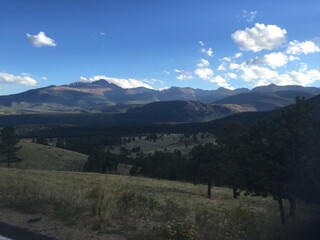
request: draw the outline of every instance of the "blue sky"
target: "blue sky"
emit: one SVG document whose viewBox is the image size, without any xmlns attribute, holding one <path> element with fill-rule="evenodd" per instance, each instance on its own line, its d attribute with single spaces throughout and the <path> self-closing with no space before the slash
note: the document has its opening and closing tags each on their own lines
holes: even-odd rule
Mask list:
<svg viewBox="0 0 320 240">
<path fill-rule="evenodd" d="M 316 0 L 297 1 L 293 0 L 275 1 L 246 0 L 240 1 L 223 0 L 219 1 L 198 0 L 58 0 L 0 0 L 0 95 L 15 93 L 34 88 L 66 84 L 77 81 L 92 81 L 102 78 L 126 88 L 141 86 L 163 89 L 172 86 L 201 88 L 205 89 L 251 87 L 273 83 L 281 85 L 294 84 L 309 86 L 320 86 L 320 1 Z"/>
</svg>

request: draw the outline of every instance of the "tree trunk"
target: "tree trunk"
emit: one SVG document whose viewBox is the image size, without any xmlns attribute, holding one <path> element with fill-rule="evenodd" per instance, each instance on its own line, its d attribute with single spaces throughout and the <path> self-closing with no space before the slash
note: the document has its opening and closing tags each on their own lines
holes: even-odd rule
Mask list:
<svg viewBox="0 0 320 240">
<path fill-rule="evenodd" d="M 282 198 L 278 198 L 278 202 L 280 213 L 281 221 L 282 225 L 285 225 L 286 221 L 285 217 L 285 213 L 283 205 L 283 200 Z"/>
<path fill-rule="evenodd" d="M 211 198 L 211 191 L 212 185 L 212 181 L 210 178 L 208 181 L 207 198 Z"/>
<path fill-rule="evenodd" d="M 238 195 L 237 188 L 236 186 L 233 186 L 233 198 L 236 199 L 237 199 Z"/>
<path fill-rule="evenodd" d="M 287 200 L 289 200 L 290 207 L 289 216 L 291 217 L 295 217 L 296 205 L 296 199 L 295 197 L 291 197 Z"/>
</svg>

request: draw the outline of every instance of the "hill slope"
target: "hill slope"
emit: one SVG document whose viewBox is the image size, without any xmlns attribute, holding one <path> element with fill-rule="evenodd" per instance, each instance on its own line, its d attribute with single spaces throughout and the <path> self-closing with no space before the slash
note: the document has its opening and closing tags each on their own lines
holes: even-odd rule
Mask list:
<svg viewBox="0 0 320 240">
<path fill-rule="evenodd" d="M 17 168 L 29 169 L 48 170 L 74 171 L 81 171 L 84 164 L 88 156 L 83 154 L 49 146 L 37 144 L 26 140 L 23 140 L 19 142 L 18 146 L 21 147 L 17 153 L 17 157 L 23 160 L 18 163 L 14 163 L 10 166 Z M 0 163 L 0 166 L 6 166 L 6 163 Z"/>
<path fill-rule="evenodd" d="M 157 102 L 151 103 L 139 108 L 132 109 L 124 116 L 129 119 L 147 123 L 172 122 L 198 122 L 209 121 L 215 119 L 221 118 L 235 113 L 253 110 L 249 108 L 230 105 L 211 105 L 202 103 L 198 101 L 165 101 L 161 102 Z"/>
<path fill-rule="evenodd" d="M 253 91 L 249 93 L 241 93 L 221 100 L 214 102 L 217 104 L 243 104 L 251 106 L 257 111 L 266 111 L 281 107 L 285 107 L 286 106 L 294 103 L 297 96 L 308 98 L 314 96 L 313 94 L 301 91 L 287 90 L 283 90 L 281 91 L 270 92 L 260 91 Z"/>
</svg>

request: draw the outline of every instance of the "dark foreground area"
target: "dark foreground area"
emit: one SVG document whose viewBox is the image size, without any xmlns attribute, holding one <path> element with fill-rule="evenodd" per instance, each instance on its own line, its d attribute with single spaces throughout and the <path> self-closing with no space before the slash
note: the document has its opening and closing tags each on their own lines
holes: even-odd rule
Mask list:
<svg viewBox="0 0 320 240">
<path fill-rule="evenodd" d="M 9 225 L 5 223 L 0 223 L 0 238 L 1 240 L 1 236 L 12 239 L 13 240 L 55 240 L 55 238 L 50 237 L 43 235 L 31 232 L 25 229 Z"/>
</svg>

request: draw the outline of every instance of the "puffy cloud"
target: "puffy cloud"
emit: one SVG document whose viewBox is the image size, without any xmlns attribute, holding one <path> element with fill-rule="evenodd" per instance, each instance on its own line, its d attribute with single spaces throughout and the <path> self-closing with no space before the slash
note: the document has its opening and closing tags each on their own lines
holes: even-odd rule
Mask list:
<svg viewBox="0 0 320 240">
<path fill-rule="evenodd" d="M 221 76 L 214 76 L 214 72 L 213 71 L 209 66 L 210 65 L 209 61 L 208 61 L 204 59 L 200 59 L 200 63 L 196 65 L 200 68 L 197 68 L 194 72 L 197 77 L 203 80 L 204 80 L 217 84 L 218 86 L 227 88 L 232 89 L 232 88 L 229 84 L 226 79 L 225 79 Z"/>
<path fill-rule="evenodd" d="M 234 56 L 234 58 L 238 59 L 239 58 L 243 56 L 243 55 L 240 51 L 238 54 L 237 52 Z"/>
<path fill-rule="evenodd" d="M 229 67 L 232 71 L 233 70 L 239 69 L 240 65 L 241 64 L 234 63 L 230 63 Z"/>
<path fill-rule="evenodd" d="M 228 73 L 227 76 L 232 79 L 237 79 L 237 75 L 234 73 Z"/>
<path fill-rule="evenodd" d="M 199 68 L 195 70 L 195 74 L 200 78 L 204 80 L 208 80 L 212 79 L 213 75 L 213 70 L 210 68 Z"/>
<path fill-rule="evenodd" d="M 211 57 L 213 56 L 213 52 L 212 48 L 207 49 L 203 48 L 201 48 L 201 52 L 206 54 L 207 55 Z"/>
<path fill-rule="evenodd" d="M 248 65 L 245 63 L 241 64 L 234 64 L 233 70 L 241 73 L 241 78 L 247 82 L 251 82 L 253 86 L 266 85 L 272 83 L 279 85 L 300 85 L 305 86 L 313 83 L 320 80 L 320 72 L 316 69 L 308 70 L 308 66 L 304 63 L 298 71 L 291 71 L 283 73 L 279 73 L 268 68 L 255 65 Z"/>
<path fill-rule="evenodd" d="M 219 65 L 217 69 L 219 71 L 225 71 L 226 69 L 226 65 L 227 64 L 223 63 Z"/>
<path fill-rule="evenodd" d="M 177 79 L 182 81 L 183 80 L 192 79 L 193 77 L 189 72 L 182 70 L 176 69 L 174 70 L 177 74 L 178 72 L 178 76 L 176 77 Z"/>
<path fill-rule="evenodd" d="M 201 47 L 200 51 L 203 53 L 204 53 L 210 57 L 214 56 L 213 55 L 213 51 L 211 47 L 207 49 L 205 49 L 205 45 L 203 41 L 200 41 L 198 42 Z"/>
<path fill-rule="evenodd" d="M 314 83 L 315 81 L 319 81 L 320 79 L 320 73 L 319 71 L 315 69 L 310 69 L 312 70 L 307 70 L 302 72 L 300 71 L 293 71 L 279 75 L 276 80 L 276 84 L 281 85 L 303 85 L 303 86 Z"/>
<path fill-rule="evenodd" d="M 302 54 L 307 54 L 311 53 L 320 52 L 320 47 L 315 44 L 314 42 L 310 41 L 299 42 L 295 40 L 293 41 L 291 41 L 288 45 L 288 49 L 287 47 L 286 53 L 296 55 Z"/>
<path fill-rule="evenodd" d="M 288 59 L 289 59 L 289 61 L 301 60 L 300 59 L 299 57 L 290 55 Z"/>
<path fill-rule="evenodd" d="M 248 65 L 266 65 L 272 67 L 270 68 L 275 68 L 283 66 L 287 64 L 288 60 L 288 59 L 287 55 L 281 52 L 279 52 L 275 53 L 267 54 L 262 57 L 257 57 L 254 59 L 247 62 Z"/>
<path fill-rule="evenodd" d="M 130 78 L 129 79 L 115 78 L 108 77 L 104 76 L 93 76 L 89 78 L 81 77 L 80 76 L 80 81 L 89 82 L 91 82 L 103 79 L 110 83 L 112 83 L 122 88 L 126 88 L 126 89 L 139 87 L 143 87 L 151 89 L 153 89 L 154 88 L 147 84 L 142 81 Z"/>
<path fill-rule="evenodd" d="M 206 67 L 210 65 L 209 61 L 202 58 L 200 59 L 200 63 L 197 64 L 198 67 Z"/>
<path fill-rule="evenodd" d="M 267 68 L 258 66 L 256 65 L 248 65 L 247 63 L 244 63 L 240 64 L 229 64 L 232 65 L 232 69 L 230 66 L 230 69 L 238 71 L 239 71 L 243 74 L 241 76 L 244 81 L 249 82 L 254 80 L 265 79 L 272 79 L 279 75 L 278 74 L 278 73 Z"/>
<path fill-rule="evenodd" d="M 37 35 L 31 35 L 27 33 L 26 36 L 29 41 L 36 47 L 48 46 L 55 47 L 56 45 L 55 40 L 52 39 L 46 36 L 44 32 L 40 31 Z"/>
<path fill-rule="evenodd" d="M 245 19 L 247 22 L 251 22 L 255 19 L 257 12 L 258 11 L 252 11 L 242 10 L 241 17 Z"/>
<path fill-rule="evenodd" d="M 22 76 L 15 75 L 4 72 L 0 72 L 0 82 L 3 83 L 17 84 L 21 84 L 31 86 L 36 86 L 37 82 L 36 80 L 32 78 L 28 75 L 24 74 L 22 74 Z"/>
<path fill-rule="evenodd" d="M 219 75 L 217 76 L 215 76 L 210 79 L 210 82 L 216 83 L 218 86 L 230 89 L 234 89 L 234 88 L 230 86 L 231 85 L 227 82 L 228 81 L 221 76 Z"/>
<path fill-rule="evenodd" d="M 248 27 L 244 30 L 239 30 L 235 32 L 231 35 L 232 39 L 239 45 L 240 49 L 246 51 L 250 50 L 256 52 L 263 50 L 271 50 L 280 46 L 285 42 L 286 38 L 286 30 L 282 29 L 275 25 L 267 25 L 256 23 L 254 28 L 249 29 Z"/>
</svg>

